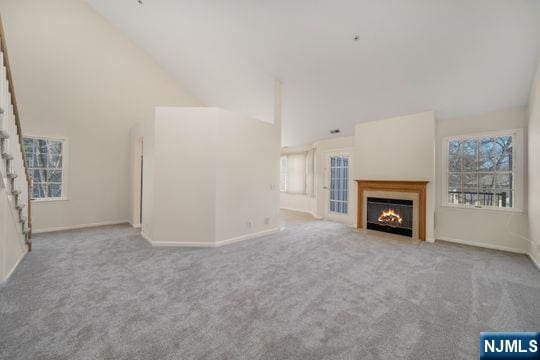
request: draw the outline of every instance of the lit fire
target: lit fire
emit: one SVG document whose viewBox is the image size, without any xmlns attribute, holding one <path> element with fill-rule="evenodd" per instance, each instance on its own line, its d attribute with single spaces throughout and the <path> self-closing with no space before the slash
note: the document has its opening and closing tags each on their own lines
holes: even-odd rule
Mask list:
<svg viewBox="0 0 540 360">
<path fill-rule="evenodd" d="M 396 224 L 394 225 L 401 224 L 403 220 L 400 215 L 396 213 L 393 209 L 387 209 L 389 210 L 384 210 L 378 218 L 378 221 L 392 225 Z"/>
</svg>

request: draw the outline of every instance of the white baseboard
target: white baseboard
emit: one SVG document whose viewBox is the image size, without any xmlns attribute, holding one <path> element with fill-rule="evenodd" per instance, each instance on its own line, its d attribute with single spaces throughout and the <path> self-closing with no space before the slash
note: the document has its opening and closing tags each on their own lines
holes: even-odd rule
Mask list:
<svg viewBox="0 0 540 360">
<path fill-rule="evenodd" d="M 123 221 L 110 221 L 95 223 L 75 225 L 62 227 L 55 227 L 40 229 L 33 230 L 32 233 L 35 234 L 53 232 L 67 230 L 79 229 L 95 227 L 111 225 L 125 224 L 129 224 L 129 221 L 125 220 Z"/>
<path fill-rule="evenodd" d="M 26 250 L 14 265 L 3 280 L 0 279 L 0 285 L 7 282 L 18 266 L 22 260 L 26 255 L 28 253 Z"/>
<path fill-rule="evenodd" d="M 276 233 L 281 231 L 281 227 L 277 227 L 261 231 L 256 233 L 248 234 L 216 242 L 215 245 L 217 247 L 242 241 L 256 238 Z"/>
<path fill-rule="evenodd" d="M 128 223 L 134 228 L 140 228 L 143 226 L 140 224 L 134 224 L 131 222 Z"/>
<path fill-rule="evenodd" d="M 280 207 L 280 210 L 285 210 L 297 212 L 305 213 L 310 215 L 316 219 L 319 220 L 323 219 L 323 217 L 318 215 L 315 213 L 311 211 L 300 209 L 291 208 L 285 207 Z"/>
<path fill-rule="evenodd" d="M 199 247 L 204 248 L 217 247 L 242 241 L 256 238 L 271 234 L 276 233 L 282 230 L 281 228 L 278 227 L 270 229 L 261 231 L 256 233 L 248 234 L 220 241 L 213 243 L 189 242 L 166 242 L 152 241 L 148 235 L 141 230 L 141 236 L 151 245 L 155 247 Z"/>
<path fill-rule="evenodd" d="M 440 240 L 455 243 L 478 247 L 490 249 L 503 251 L 522 254 L 527 254 L 527 251 L 521 249 L 498 245 L 484 243 L 476 242 L 465 240 L 452 238 L 444 236 L 437 236 L 437 240 Z"/>
</svg>

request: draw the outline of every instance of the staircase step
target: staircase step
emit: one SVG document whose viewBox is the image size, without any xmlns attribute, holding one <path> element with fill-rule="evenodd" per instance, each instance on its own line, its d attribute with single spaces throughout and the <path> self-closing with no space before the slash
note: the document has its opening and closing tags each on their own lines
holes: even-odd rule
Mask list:
<svg viewBox="0 0 540 360">
<path fill-rule="evenodd" d="M 13 196 L 17 196 L 21 194 L 21 191 L 19 190 L 13 190 L 12 193 Z"/>
<path fill-rule="evenodd" d="M 23 204 L 17 204 L 16 207 L 17 210 L 21 210 L 27 205 Z"/>
<path fill-rule="evenodd" d="M 3 159 L 8 160 L 13 160 L 14 158 L 11 154 L 5 153 L 3 153 L 2 156 Z"/>
<path fill-rule="evenodd" d="M 7 139 L 9 138 L 9 134 L 5 131 L 4 130 L 0 130 L 0 139 Z"/>
<path fill-rule="evenodd" d="M 13 179 L 17 178 L 17 174 L 13 173 L 8 173 L 7 176 L 8 178 Z"/>
<path fill-rule="evenodd" d="M 27 217 L 25 216 L 21 216 L 19 220 L 19 222 L 23 223 L 27 221 Z"/>
</svg>

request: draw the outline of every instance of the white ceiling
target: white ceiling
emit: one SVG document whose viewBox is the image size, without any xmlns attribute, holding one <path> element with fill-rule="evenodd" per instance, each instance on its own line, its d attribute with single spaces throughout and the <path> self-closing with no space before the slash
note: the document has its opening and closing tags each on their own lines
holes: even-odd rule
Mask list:
<svg viewBox="0 0 540 360">
<path fill-rule="evenodd" d="M 273 89 L 275 77 L 283 81 L 283 145 L 297 145 L 328 137 L 330 129 L 340 128 L 345 135 L 352 134 L 354 123 L 434 109 L 439 118 L 450 118 L 526 104 L 535 66 L 540 57 L 540 0 L 145 0 L 142 6 L 135 0 L 86 0 L 97 10 L 153 56 L 162 66 L 208 105 L 218 106 L 270 121 L 273 117 Z M 358 41 L 352 40 L 357 33 Z"/>
</svg>

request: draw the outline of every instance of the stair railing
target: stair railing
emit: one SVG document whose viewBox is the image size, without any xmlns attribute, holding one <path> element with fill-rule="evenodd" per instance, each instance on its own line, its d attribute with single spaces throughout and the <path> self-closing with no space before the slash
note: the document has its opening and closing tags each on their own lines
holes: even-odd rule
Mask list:
<svg viewBox="0 0 540 360">
<path fill-rule="evenodd" d="M 0 60 L 0 151 L 2 159 L 2 163 L 0 166 L 0 171 L 9 184 L 6 188 L 6 192 L 12 199 L 11 203 L 17 213 L 21 233 L 24 237 L 27 246 L 30 252 L 32 248 L 31 215 L 31 193 L 32 179 L 30 175 L 25 153 L 22 128 L 14 88 L 14 84 L 9 61 L 3 24 L 0 17 L 0 49 L 1 53 Z"/>
</svg>

